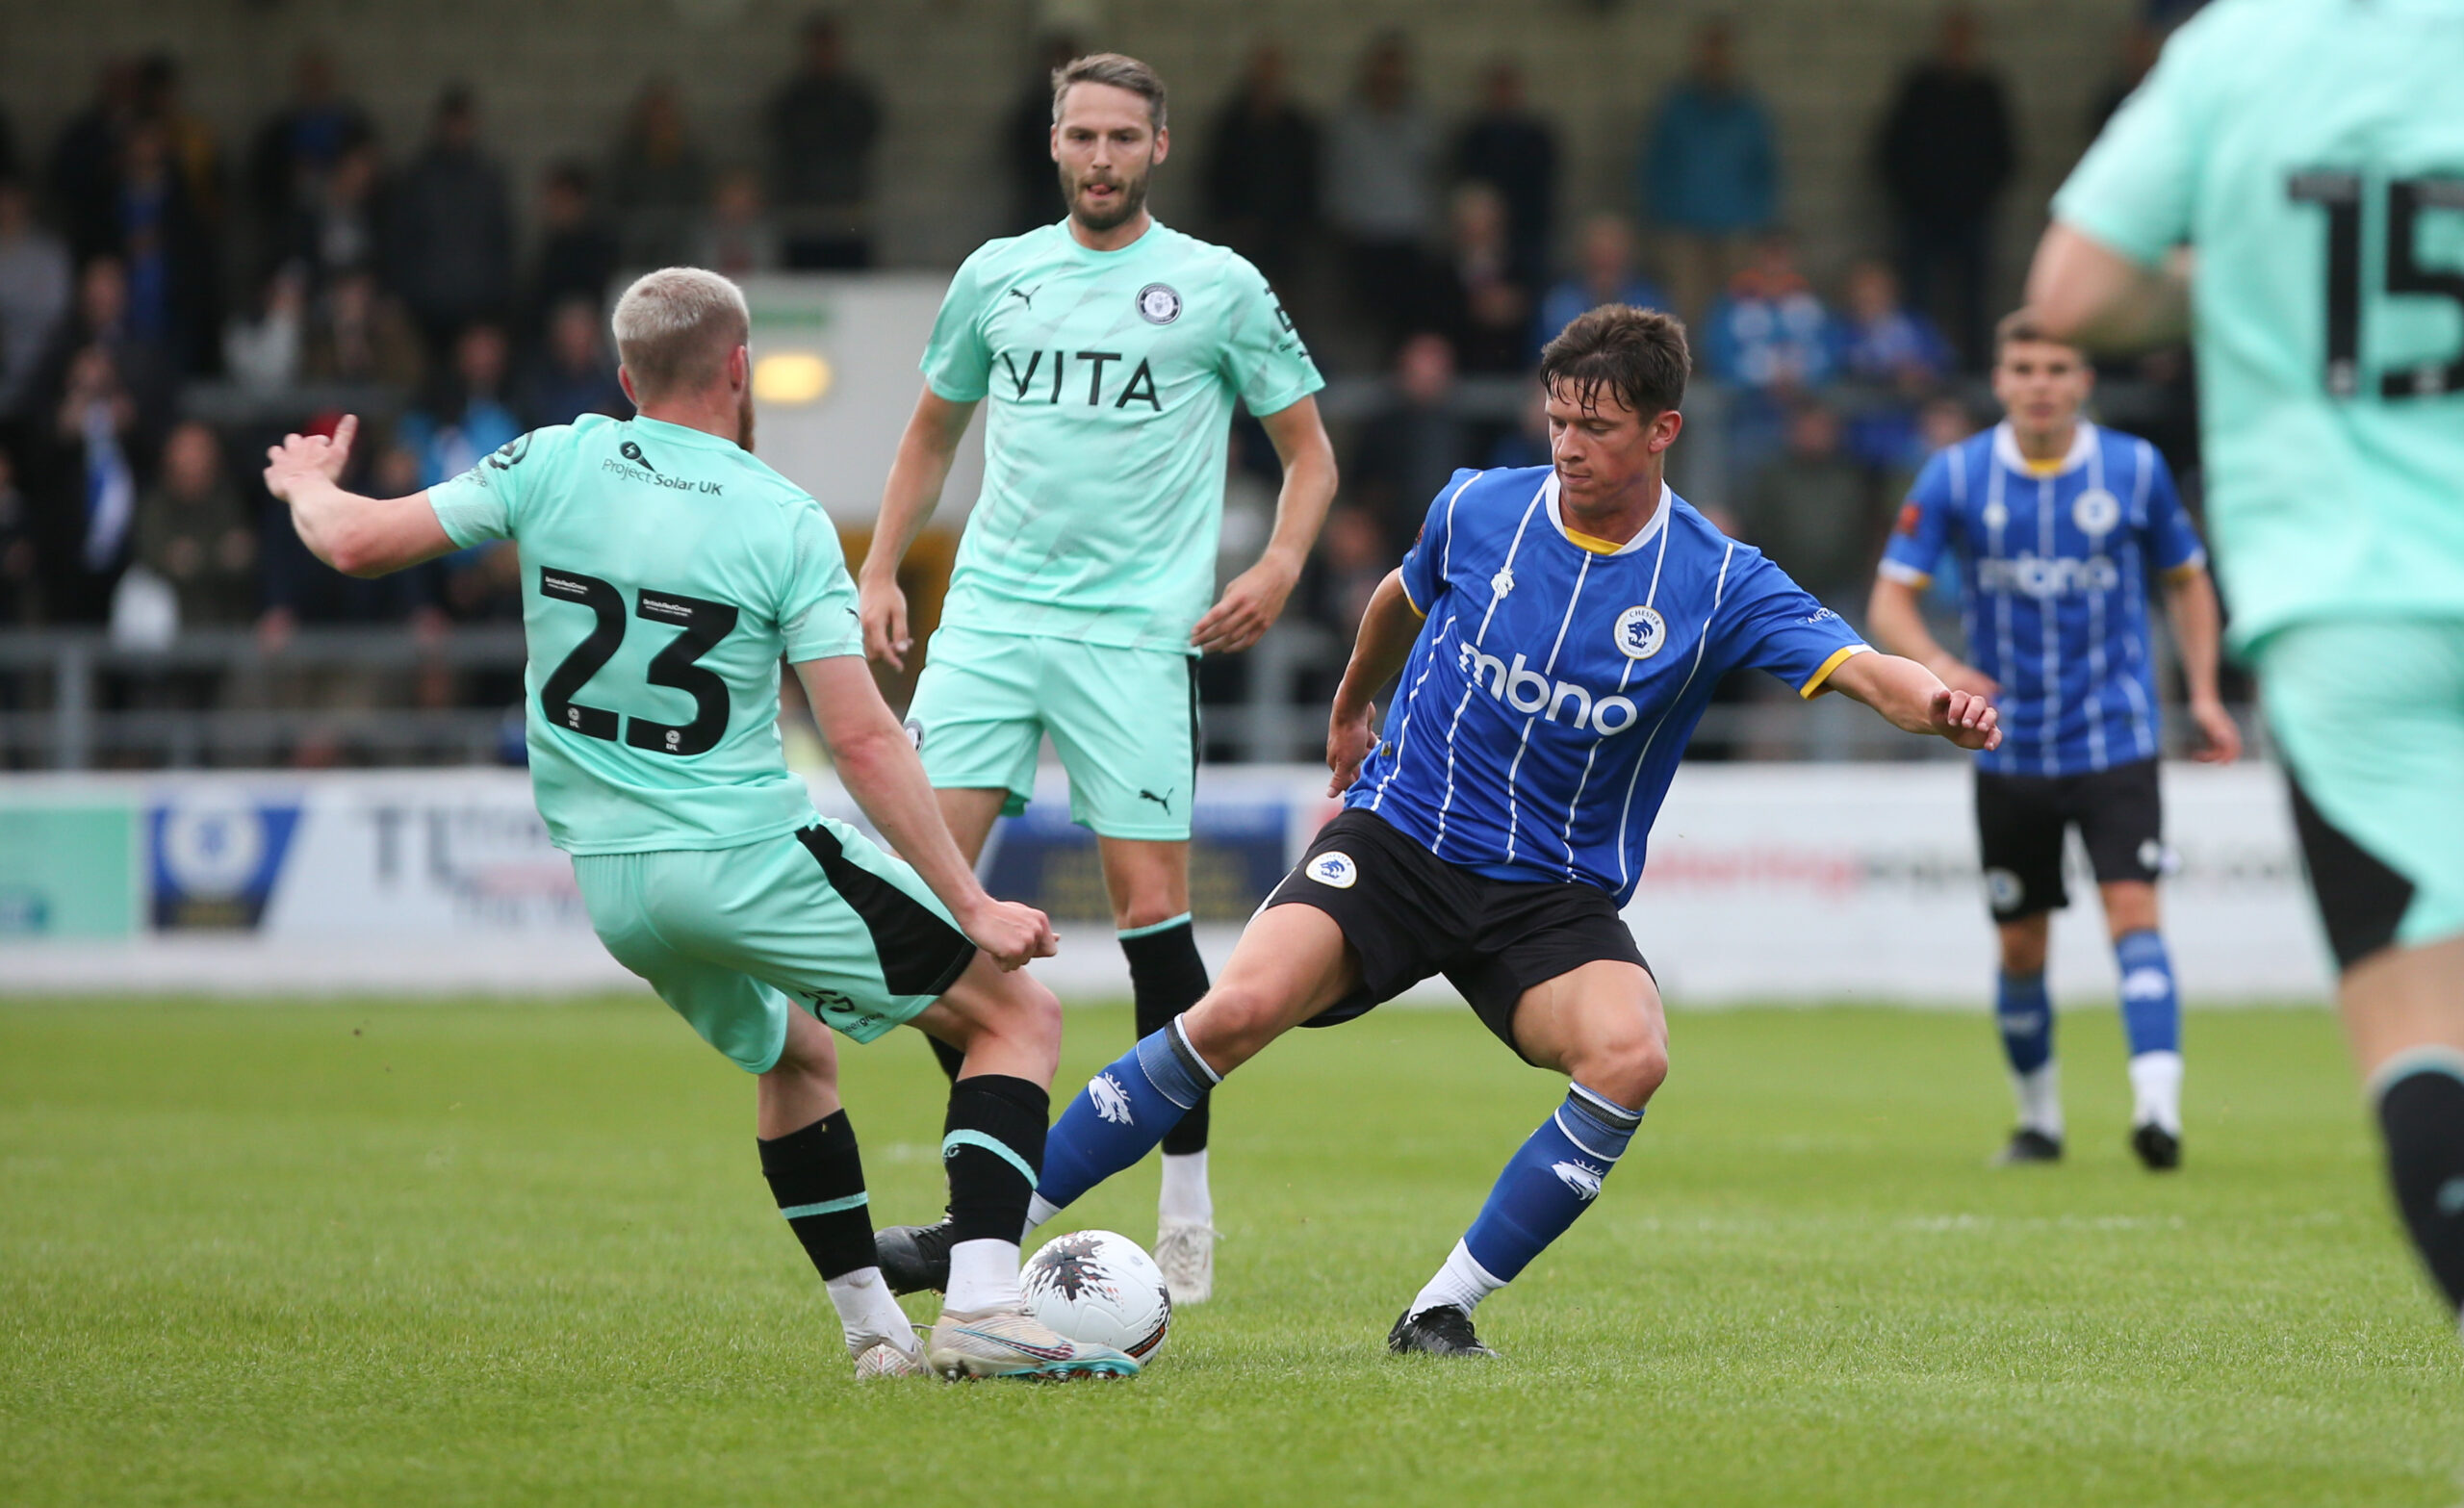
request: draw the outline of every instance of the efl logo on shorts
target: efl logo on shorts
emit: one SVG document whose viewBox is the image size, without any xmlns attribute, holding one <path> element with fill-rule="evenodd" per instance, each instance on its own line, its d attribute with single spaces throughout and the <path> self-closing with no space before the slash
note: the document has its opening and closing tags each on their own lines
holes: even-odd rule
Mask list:
<svg viewBox="0 0 2464 1508">
<path fill-rule="evenodd" d="M 909 737 L 913 748 L 920 754 L 923 747 L 925 738 L 925 727 L 918 719 L 911 718 L 904 723 L 904 729 Z"/>
<path fill-rule="evenodd" d="M 1357 879 L 1357 868 L 1350 856 L 1341 852 L 1329 851 L 1308 860 L 1305 871 L 1311 880 L 1333 888 L 1346 889 L 1352 887 Z"/>
<path fill-rule="evenodd" d="M 1996 911 L 2008 911 L 2019 907 L 2024 897 L 2024 886 L 2016 874 L 2006 868 L 1987 869 L 1984 874 L 1984 883 L 1989 906 Z"/>
</svg>

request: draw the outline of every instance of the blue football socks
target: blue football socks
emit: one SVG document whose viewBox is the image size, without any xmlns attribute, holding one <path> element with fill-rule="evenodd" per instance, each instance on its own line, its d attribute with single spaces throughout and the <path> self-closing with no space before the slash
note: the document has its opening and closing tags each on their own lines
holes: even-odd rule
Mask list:
<svg viewBox="0 0 2464 1508">
<path fill-rule="evenodd" d="M 2119 978 L 2120 1010 L 2130 1051 L 2134 1057 L 2150 1052 L 2178 1052 L 2180 1041 L 2180 1007 L 2166 943 L 2155 930 L 2143 930 L 2123 935 L 2115 945 Z"/>
<path fill-rule="evenodd" d="M 1093 1077 L 1071 1101 L 1050 1131 L 1029 1223 L 1032 1227 L 1074 1202 L 1090 1189 L 1139 1162 L 1219 1080 L 1191 1045 L 1177 1016 Z"/>
<path fill-rule="evenodd" d="M 1505 1166 L 1485 1204 L 1451 1256 L 1412 1305 L 1412 1314 L 1450 1303 L 1468 1312 L 1487 1294 L 1514 1279 L 1544 1249 L 1566 1231 L 1600 1193 L 1603 1181 L 1626 1150 L 1643 1115 L 1576 1083 L 1564 1102 L 1531 1135 Z"/>
</svg>

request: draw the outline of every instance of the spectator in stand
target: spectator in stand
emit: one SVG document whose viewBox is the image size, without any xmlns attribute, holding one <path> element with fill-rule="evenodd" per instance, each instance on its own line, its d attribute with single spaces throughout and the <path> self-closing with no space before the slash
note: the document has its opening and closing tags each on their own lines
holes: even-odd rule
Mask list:
<svg viewBox="0 0 2464 1508">
<path fill-rule="evenodd" d="M 348 153 L 372 141 L 372 128 L 365 111 L 340 93 L 334 61 L 321 46 L 303 49 L 295 62 L 292 99 L 260 126 L 248 155 L 249 194 L 268 243 L 288 243 L 296 220 L 323 196 L 325 182 Z"/>
<path fill-rule="evenodd" d="M 49 436 L 72 384 L 72 371 L 82 355 L 92 349 L 103 353 L 112 390 L 122 394 L 133 407 L 131 435 L 139 451 L 150 455 L 168 426 L 177 394 L 177 374 L 159 347 L 137 338 L 130 316 L 128 280 L 122 263 L 107 254 L 89 261 L 78 274 L 75 310 L 59 327 L 34 381 L 34 399 L 41 432 Z"/>
<path fill-rule="evenodd" d="M 1602 212 L 1587 218 L 1582 227 L 1577 273 L 1552 286 L 1542 300 L 1531 337 L 1529 359 L 1536 361 L 1539 349 L 1582 313 L 1604 304 L 1617 303 L 1645 308 L 1665 308 L 1661 291 L 1635 268 L 1632 230 L 1624 216 Z"/>
<path fill-rule="evenodd" d="M 1506 213 L 1514 280 L 1525 289 L 1537 288 L 1549 273 L 1557 188 L 1558 149 L 1553 128 L 1527 107 L 1521 67 L 1509 58 L 1493 61 L 1483 72 L 1480 107 L 1456 139 L 1452 162 L 1457 180 L 1488 185 L 1502 200 Z"/>
<path fill-rule="evenodd" d="M 1952 352 L 1929 319 L 1902 304 L 1897 279 L 1886 263 L 1868 259 L 1852 266 L 1846 283 L 1846 312 L 1841 323 L 1841 367 L 1844 377 L 1879 391 L 1848 424 L 1848 451 L 1875 469 L 1893 465 L 1912 442 L 1916 408 L 1953 370 Z"/>
<path fill-rule="evenodd" d="M 184 628 L 234 626 L 248 624 L 257 613 L 257 542 L 244 504 L 224 466 L 220 443 L 212 427 L 191 420 L 175 426 L 165 441 L 160 477 L 138 503 L 135 560 L 167 582 L 176 596 L 179 626 Z"/>
<path fill-rule="evenodd" d="M 572 296 L 555 307 L 549 319 L 542 350 L 533 359 L 521 385 L 517 411 L 525 429 L 569 423 L 586 412 L 629 419 L 634 408 L 623 392 L 602 336 L 603 306 L 600 302 Z"/>
<path fill-rule="evenodd" d="M 187 108 L 181 96 L 181 78 L 178 61 L 167 52 L 146 55 L 138 64 L 137 115 L 161 129 L 171 166 L 180 179 L 192 213 L 211 234 L 222 225 L 225 189 L 220 150 L 210 125 Z"/>
<path fill-rule="evenodd" d="M 1391 572 L 1400 551 L 1391 543 L 1373 513 L 1361 506 L 1346 504 L 1330 509 L 1320 536 L 1304 597 L 1309 617 L 1337 635 L 1338 642 L 1348 642 L 1358 626 L 1372 596 Z"/>
<path fill-rule="evenodd" d="M 1477 374 L 1509 374 L 1524 370 L 1532 303 L 1530 293 L 1515 278 L 1507 206 L 1502 196 L 1485 182 L 1470 182 L 1456 189 L 1450 205 L 1450 247 L 1437 279 L 1438 319 L 1452 341 L 1461 370 Z"/>
<path fill-rule="evenodd" d="M 100 624 L 108 621 L 113 590 L 126 563 L 137 488 L 133 451 L 138 421 L 137 404 L 117 372 L 111 347 L 90 343 L 72 355 L 55 419 L 55 436 L 63 458 L 48 498 L 38 500 L 36 524 L 49 619 L 60 624 Z"/>
<path fill-rule="evenodd" d="M 1368 511 L 1390 541 L 1415 539 L 1431 501 L 1457 468 L 1477 464 L 1481 445 L 1473 425 L 1455 412 L 1456 366 L 1452 348 L 1442 335 L 1425 332 L 1407 338 L 1397 353 L 1393 385 L 1397 403 L 1362 424 L 1353 458 L 1344 469 L 1350 502 Z"/>
<path fill-rule="evenodd" d="M 115 248 L 125 269 L 128 294 L 127 318 L 131 340 L 159 351 L 178 375 L 199 374 L 218 369 L 219 282 L 218 246 L 189 198 L 188 183 L 172 159 L 170 138 L 161 122 L 141 115 L 124 134 Z"/>
<path fill-rule="evenodd" d="M 398 300 L 382 290 L 372 270 L 360 269 L 337 277 L 315 304 L 305 342 L 300 371 L 309 382 L 341 385 L 380 384 L 404 394 L 419 391 L 426 368 L 420 338 Z"/>
<path fill-rule="evenodd" d="M 261 393 L 278 393 L 292 386 L 299 376 L 306 331 L 305 275 L 295 267 L 287 266 L 276 270 L 260 291 L 254 317 L 234 317 L 223 332 L 223 366 L 229 376 L 243 387 Z"/>
<path fill-rule="evenodd" d="M 71 268 L 66 243 L 37 222 L 27 186 L 15 179 L 0 178 L 0 444 L 28 411 L 43 360 L 68 316 L 71 294 Z"/>
<path fill-rule="evenodd" d="M 1901 273 L 1909 300 L 1918 309 L 1939 315 L 1964 363 L 1980 368 L 1989 355 L 1988 282 L 1991 268 L 1991 219 L 1995 201 L 2015 171 L 2015 158 L 2003 86 L 1981 63 L 1978 24 L 1973 13 L 1956 4 L 1942 15 L 1937 54 L 1906 76 L 1883 125 L 1876 153 L 1899 236 Z"/>
<path fill-rule="evenodd" d="M 510 349 L 503 330 L 491 322 L 469 325 L 456 340 L 449 375 L 423 407 L 403 416 L 398 441 L 420 460 L 417 489 L 432 486 L 470 470 L 492 451 L 519 437 L 525 429 L 506 399 Z"/>
<path fill-rule="evenodd" d="M 870 220 L 871 159 L 883 120 L 872 85 L 847 67 L 843 34 L 836 18 L 816 13 L 802 23 L 800 70 L 773 95 L 766 112 L 773 202 L 787 222 L 786 264 L 795 268 L 860 268 L 871 265 Z"/>
<path fill-rule="evenodd" d="M 1744 258 L 1751 238 L 1776 222 L 1779 192 L 1778 163 L 1768 113 L 1758 96 L 1737 77 L 1734 30 L 1725 18 L 1704 21 L 1695 34 L 1690 72 L 1668 90 L 1653 119 L 1641 156 L 1640 205 L 1662 238 L 1663 266 L 1678 313 L 1690 323 L 1698 320 Z"/>
<path fill-rule="evenodd" d="M 291 217 L 279 248 L 283 258 L 303 267 L 313 288 L 322 289 L 339 277 L 377 268 L 382 236 L 380 159 L 372 140 L 362 140 L 345 148 L 329 168 L 303 186 L 294 197 Z"/>
<path fill-rule="evenodd" d="M 655 268 L 684 261 L 695 222 L 710 196 L 710 166 L 688 128 L 681 97 L 672 77 L 658 76 L 647 82 L 631 107 L 610 160 L 609 185 L 623 260 L 629 266 Z"/>
<path fill-rule="evenodd" d="M 1750 476 L 1738 524 L 1744 535 L 1819 601 L 1859 621 L 1884 531 L 1874 506 L 1870 474 L 1843 449 L 1843 426 L 1839 413 L 1816 398 L 1798 401 L 1786 415 L 1783 451 Z"/>
<path fill-rule="evenodd" d="M 698 234 L 691 264 L 720 272 L 732 278 L 777 268 L 784 264 L 779 234 L 764 209 L 759 176 L 749 168 L 732 168 L 720 174 L 708 214 Z"/>
<path fill-rule="evenodd" d="M 1355 91 L 1330 123 L 1324 182 L 1328 217 L 1341 237 L 1352 299 L 1390 343 L 1428 315 L 1430 273 L 1427 248 L 1437 228 L 1436 135 L 1432 122 L 1415 99 L 1409 46 L 1401 33 L 1389 31 L 1373 38 L 1362 55 Z"/>
<path fill-rule="evenodd" d="M 1275 288 L 1288 294 L 1297 284 L 1304 253 L 1320 214 L 1319 189 L 1321 134 L 1315 121 L 1289 97 L 1286 58 L 1280 45 L 1263 42 L 1252 51 L 1239 86 L 1216 115 L 1202 177 L 1209 220 L 1216 239 L 1248 259 Z"/>
<path fill-rule="evenodd" d="M 1055 222 L 1066 213 L 1051 150 L 1053 116 L 1053 80 L 1055 73 L 1083 53 L 1076 37 L 1064 33 L 1049 33 L 1040 40 L 1038 64 L 1004 117 L 998 153 L 1011 186 L 1009 233 L 1017 234 Z"/>
<path fill-rule="evenodd" d="M 388 282 L 400 295 L 434 355 L 444 358 L 465 327 L 476 320 L 500 319 L 509 309 L 513 288 L 514 225 L 504 172 L 480 149 L 477 105 L 469 88 L 456 83 L 442 90 L 435 107 L 430 136 L 421 154 L 403 170 L 392 193 L 386 231 Z"/>
<path fill-rule="evenodd" d="M 49 157 L 47 178 L 54 210 L 78 261 L 116 250 L 118 241 L 118 188 L 125 135 L 136 119 L 139 85 L 135 64 L 123 59 L 110 59 L 100 67 L 93 101 L 64 124 Z"/>
<path fill-rule="evenodd" d="M 1836 369 L 1838 333 L 1834 319 L 1794 264 L 1792 243 L 1784 231 L 1762 236 L 1752 264 L 1733 277 L 1726 294 L 1706 318 L 1703 346 L 1710 373 L 1736 390 L 1728 431 L 1731 466 L 1747 473 L 1770 456 L 1780 441 L 1785 411 L 1799 396 L 1831 381 Z"/>
<path fill-rule="evenodd" d="M 569 300 L 581 300 L 596 309 L 605 304 L 607 288 L 616 268 L 618 249 L 615 236 L 595 212 L 590 172 L 581 164 L 569 161 L 551 166 L 543 176 L 540 205 L 540 241 L 525 299 L 523 334 L 526 345 L 534 345 L 543 336 L 550 314 Z"/>
</svg>

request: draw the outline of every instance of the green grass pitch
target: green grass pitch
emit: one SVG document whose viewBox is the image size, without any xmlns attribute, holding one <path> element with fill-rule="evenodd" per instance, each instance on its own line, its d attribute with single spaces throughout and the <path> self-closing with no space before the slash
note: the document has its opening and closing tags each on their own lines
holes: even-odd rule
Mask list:
<svg viewBox="0 0 2464 1508">
<path fill-rule="evenodd" d="M 2396 1235 L 2335 1024 L 2315 1010 L 2191 1015 L 2188 1170 L 2156 1179 L 2128 1160 L 2118 1033 L 2110 1010 L 2065 1017 L 2072 1160 L 2059 1169 L 1988 1170 L 2008 1110 L 1989 1024 L 1977 1017 L 1840 1010 L 1676 1015 L 1673 1077 L 1596 1210 L 1480 1316 L 1503 1362 L 1475 1366 L 1385 1356 L 1384 1329 L 1473 1214 L 1499 1165 L 1562 1089 L 1509 1059 L 1464 1011 L 1388 1010 L 1335 1032 L 1296 1034 L 1231 1083 L 1216 1112 L 1220 1299 L 1181 1313 L 1162 1361 L 1137 1382 L 1055 1388 L 852 1383 L 825 1295 L 768 1203 L 751 1145 L 751 1086 L 650 1001 L 568 1005 L 28 1004 L 0 1007 L 0 1503 L 948 1502 L 1410 1502 L 2454 1504 L 2464 1460 L 2464 1360 Z M 884 1221 L 938 1210 L 938 1080 L 921 1042 L 907 1034 L 844 1055 L 848 1094 Z M 1072 1087 L 1127 1041 L 1124 1009 L 1073 1010 L 1062 1084 Z M 1152 1171 L 1093 1194 L 1066 1221 L 1152 1238 Z"/>
</svg>

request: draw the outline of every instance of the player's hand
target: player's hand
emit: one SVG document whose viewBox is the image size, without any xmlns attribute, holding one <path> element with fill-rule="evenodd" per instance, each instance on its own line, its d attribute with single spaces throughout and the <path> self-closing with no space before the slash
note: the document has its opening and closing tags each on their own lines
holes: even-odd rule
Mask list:
<svg viewBox="0 0 2464 1508">
<path fill-rule="evenodd" d="M 1947 687 L 1989 701 L 1998 698 L 2001 689 L 1996 681 L 1974 667 L 1959 659 L 1948 657 L 1928 666 Z"/>
<path fill-rule="evenodd" d="M 905 655 L 911 648 L 906 597 L 894 579 L 866 578 L 860 585 L 859 613 L 867 659 L 903 672 Z"/>
<path fill-rule="evenodd" d="M 1057 934 L 1044 912 L 1020 903 L 987 900 L 960 919 L 962 932 L 1005 972 L 1015 970 L 1033 958 L 1052 957 L 1057 951 Z"/>
<path fill-rule="evenodd" d="M 2220 765 L 2233 762 L 2241 754 L 2243 739 L 2239 727 L 2219 699 L 2203 699 L 2191 702 L 2190 711 L 2202 735 L 2203 745 L 2194 751 L 2193 757 L 2201 762 Z"/>
<path fill-rule="evenodd" d="M 1988 751 L 1997 748 L 2002 740 L 1996 710 L 1985 697 L 1947 687 L 1933 692 L 1929 708 L 1930 729 L 1965 750 Z"/>
<path fill-rule="evenodd" d="M 1262 560 L 1227 584 L 1219 601 L 1201 618 L 1193 630 L 1192 643 L 1204 653 L 1227 653 L 1243 652 L 1254 645 L 1277 619 L 1296 582 L 1298 571 L 1279 560 Z"/>
<path fill-rule="evenodd" d="M 345 415 L 332 437 L 289 433 L 281 444 L 268 448 L 268 461 L 263 482 L 271 496 L 288 502 L 292 485 L 312 476 L 337 483 L 347 463 L 358 425 L 356 415 Z"/>
<path fill-rule="evenodd" d="M 1355 782 L 1364 762 L 1376 746 L 1377 739 L 1373 725 L 1373 707 L 1365 706 L 1357 714 L 1348 716 L 1339 703 L 1330 718 L 1326 761 L 1332 774 L 1327 793 L 1330 797 L 1339 796 Z"/>
</svg>

